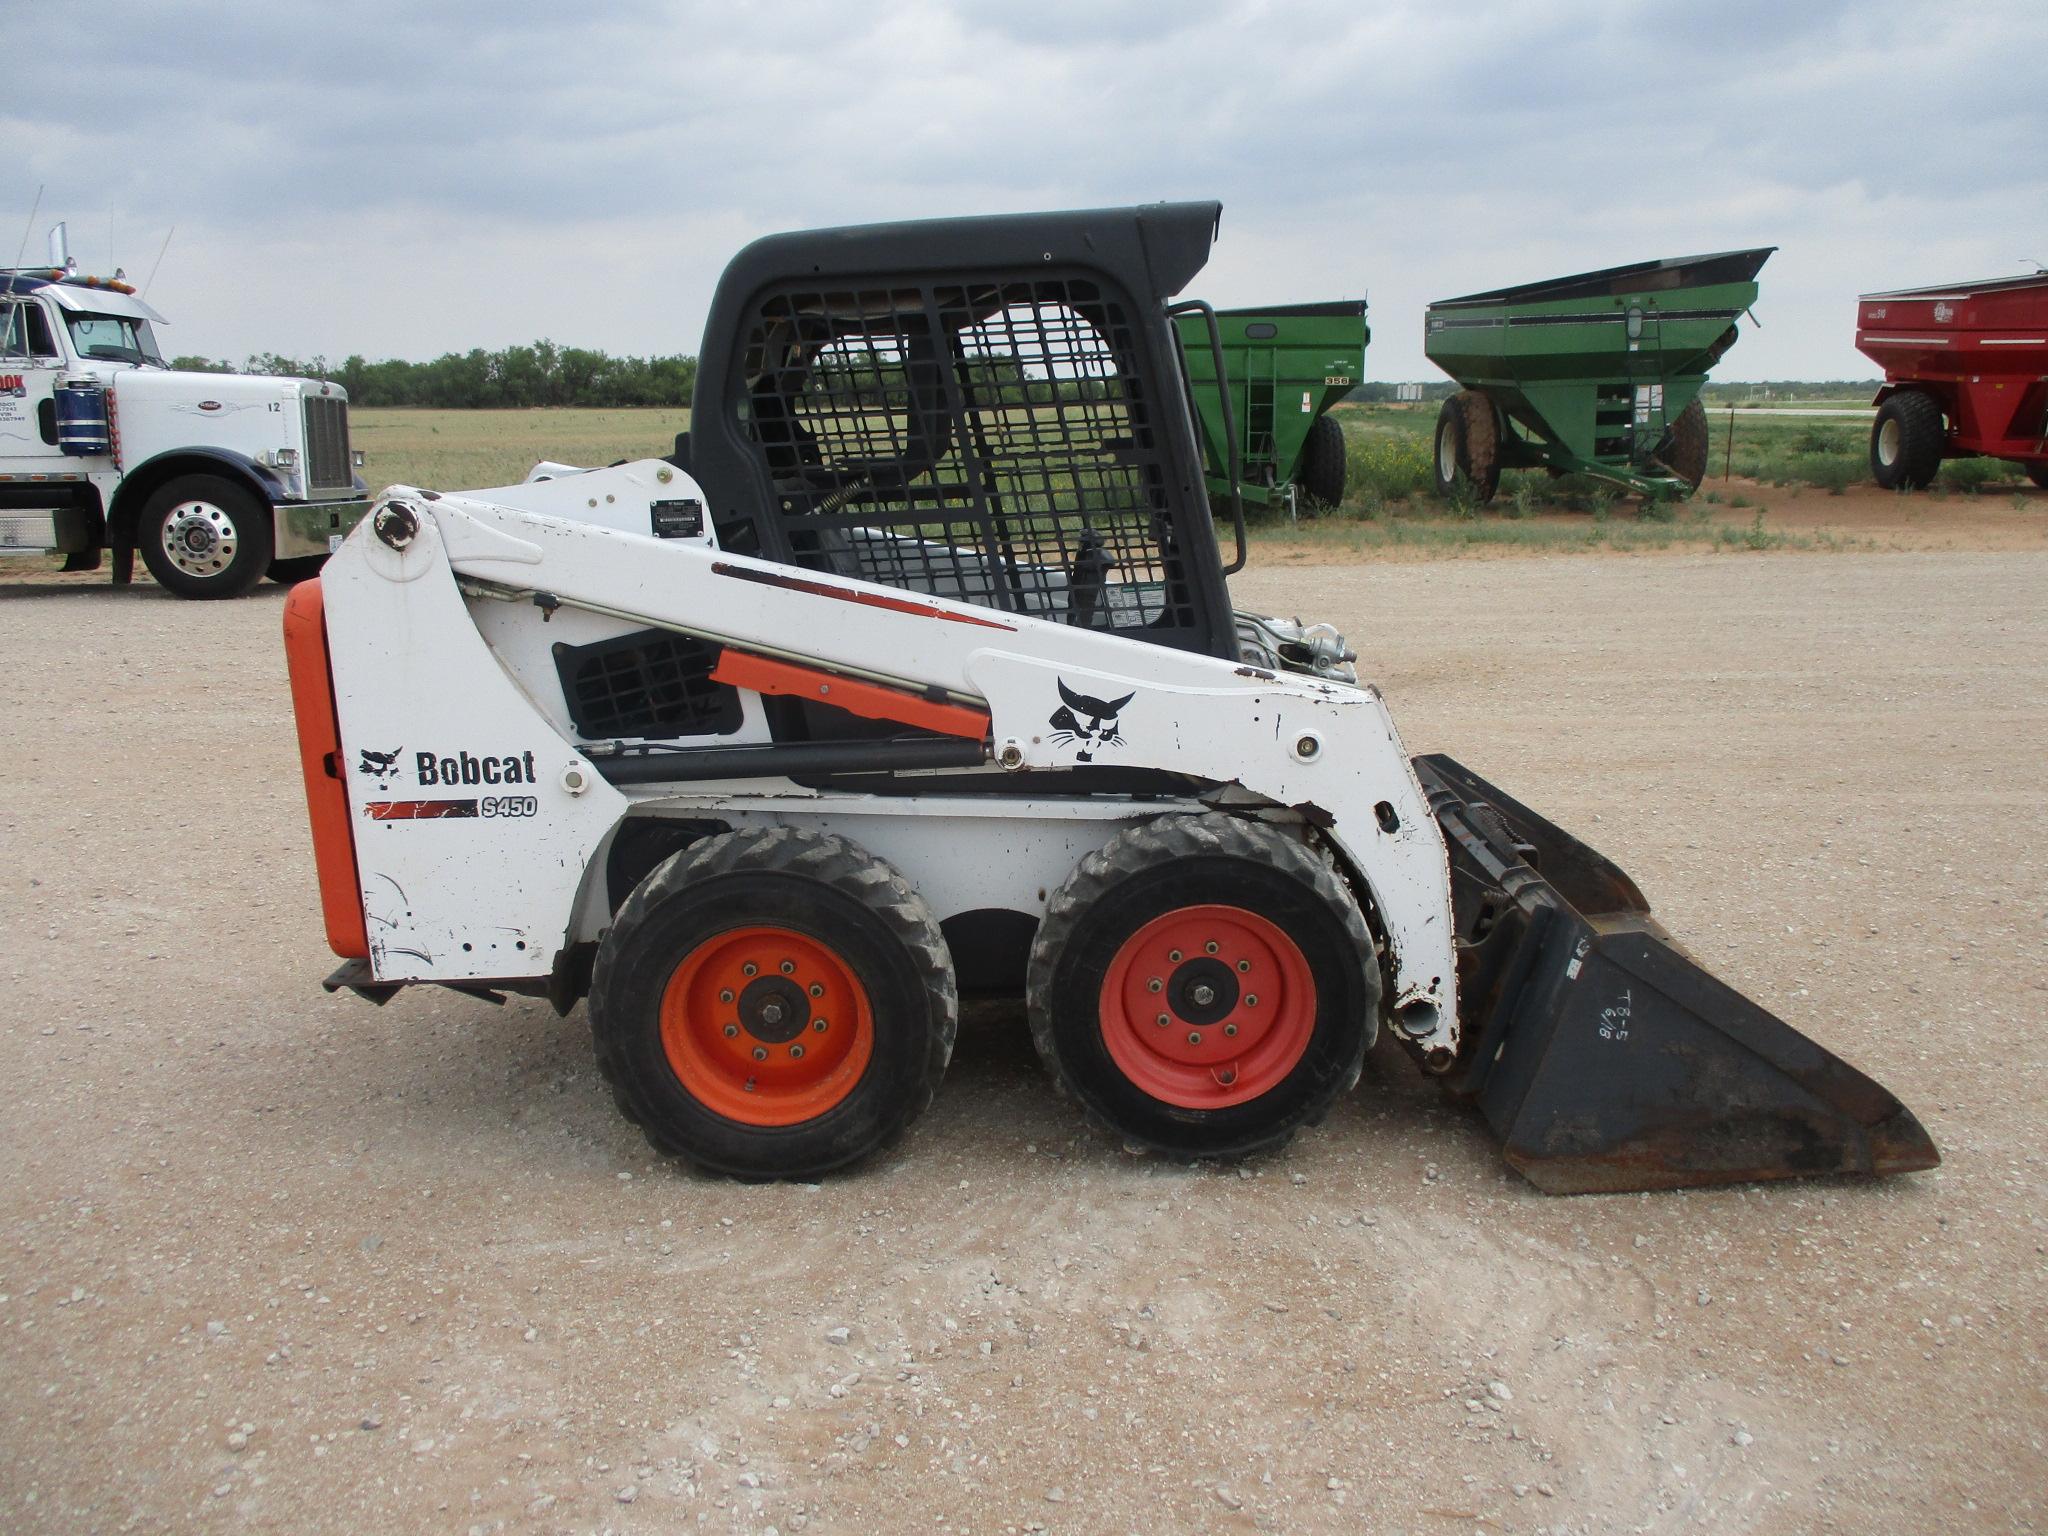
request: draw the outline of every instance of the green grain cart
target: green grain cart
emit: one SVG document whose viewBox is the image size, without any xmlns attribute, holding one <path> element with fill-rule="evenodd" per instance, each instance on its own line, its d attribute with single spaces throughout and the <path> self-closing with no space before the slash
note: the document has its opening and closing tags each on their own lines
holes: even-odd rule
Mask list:
<svg viewBox="0 0 2048 1536">
<path fill-rule="evenodd" d="M 1758 298 L 1756 275 L 1774 247 L 1639 263 L 1441 301 L 1426 310 L 1425 352 L 1463 387 L 1441 407 L 1434 444 L 1438 495 L 1450 498 L 1461 490 L 1482 504 L 1493 498 L 1503 468 L 1535 468 L 1592 475 L 1646 495 L 1691 494 L 1705 477 L 1708 449 L 1707 423 L 1698 397 L 1707 373 L 1738 337 L 1736 321 Z"/>
<path fill-rule="evenodd" d="M 1227 414 L 1205 315 L 1187 311 L 1176 317 L 1202 433 L 1210 497 L 1216 506 L 1226 506 L 1230 491 L 1230 432 L 1234 425 L 1238 444 L 1239 492 L 1246 507 L 1294 506 L 1333 507 L 1343 499 L 1346 451 L 1341 426 L 1326 413 L 1360 381 L 1369 333 L 1364 300 L 1216 311 L 1229 394 Z"/>
</svg>

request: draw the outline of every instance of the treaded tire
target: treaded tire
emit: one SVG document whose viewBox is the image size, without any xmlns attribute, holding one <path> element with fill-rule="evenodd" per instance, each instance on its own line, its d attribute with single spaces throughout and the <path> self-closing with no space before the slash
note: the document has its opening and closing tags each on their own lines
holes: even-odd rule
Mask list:
<svg viewBox="0 0 2048 1536">
<path fill-rule="evenodd" d="M 2024 465 L 2027 476 L 2037 487 L 2048 488 L 2048 462 L 2035 462 Z"/>
<path fill-rule="evenodd" d="M 280 559 L 275 559 L 271 562 L 267 572 L 268 579 L 277 584 L 290 587 L 317 576 L 329 557 L 324 554 Z"/>
<path fill-rule="evenodd" d="M 1883 489 L 1923 489 L 1933 481 L 1941 463 L 1946 431 L 1940 404 L 1932 395 L 1920 390 L 1903 390 L 1889 397 L 1879 409 L 1874 420 L 1870 446 L 1870 461 L 1873 478 Z"/>
<path fill-rule="evenodd" d="M 1312 422 L 1305 440 L 1296 478 L 1309 506 L 1317 509 L 1338 507 L 1342 502 L 1347 474 L 1346 445 L 1342 426 L 1326 413 Z"/>
<path fill-rule="evenodd" d="M 957 1030 L 958 1002 L 952 966 L 938 925 L 924 901 L 891 866 L 840 837 L 792 828 L 744 829 L 701 840 L 659 864 L 629 895 L 598 948 L 588 1001 L 597 1062 L 621 1110 L 657 1150 L 704 1170 L 742 1179 L 812 1179 L 872 1155 L 895 1140 L 930 1103 L 950 1058 Z M 871 1049 L 844 1097 L 810 1118 L 782 1124 L 747 1123 L 712 1107 L 682 1080 L 664 1033 L 664 1018 L 675 1028 L 676 1010 L 664 1002 L 689 958 L 757 926 L 804 935 L 833 956 L 865 992 Z"/>
<path fill-rule="evenodd" d="M 1447 399 L 1440 409 L 1434 444 L 1433 473 L 1438 498 L 1456 500 L 1461 482 L 1472 501 L 1480 505 L 1490 503 L 1498 492 L 1500 423 L 1491 399 L 1479 391 L 1463 390 Z"/>
<path fill-rule="evenodd" d="M 169 481 L 150 496 L 138 518 L 134 537 L 151 576 L 165 589 L 183 598 L 222 599 L 243 596 L 255 587 L 271 564 L 274 539 L 271 508 L 242 486 L 217 475 L 185 475 Z M 218 570 L 195 572 L 180 568 L 164 545 L 165 529 L 184 507 L 209 507 L 233 529 L 233 551 Z"/>
<path fill-rule="evenodd" d="M 1078 1101 L 1089 1121 L 1119 1137 L 1131 1148 L 1183 1159 L 1239 1157 L 1279 1145 L 1301 1126 L 1319 1121 L 1337 1097 L 1355 1084 L 1378 1027 L 1379 973 L 1372 943 L 1355 899 L 1326 860 L 1300 842 L 1260 823 L 1212 813 L 1167 816 L 1127 828 L 1081 862 L 1052 898 L 1029 959 L 1026 1000 L 1034 1045 L 1059 1090 Z M 1275 926 L 1296 948 L 1314 985 L 1302 998 L 1314 1020 L 1300 1055 L 1273 1085 L 1247 1101 L 1207 1110 L 1169 1102 L 1142 1088 L 1114 1057 L 1104 1007 L 1118 961 L 1151 925 L 1208 905 L 1239 909 Z M 1223 1026 L 1219 1016 L 1201 1028 Z"/>
<path fill-rule="evenodd" d="M 1670 425 L 1667 442 L 1660 456 L 1665 467 L 1685 484 L 1689 492 L 1696 492 L 1706 477 L 1710 447 L 1708 421 L 1703 403 L 1696 397 Z"/>
</svg>

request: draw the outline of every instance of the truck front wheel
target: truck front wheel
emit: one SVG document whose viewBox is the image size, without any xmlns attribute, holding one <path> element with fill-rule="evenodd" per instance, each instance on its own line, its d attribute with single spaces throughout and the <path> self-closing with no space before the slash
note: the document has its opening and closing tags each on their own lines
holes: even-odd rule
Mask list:
<svg viewBox="0 0 2048 1536">
<path fill-rule="evenodd" d="M 144 506 L 135 535 L 146 566 L 158 584 L 179 597 L 202 599 L 238 597 L 253 589 L 271 564 L 274 542 L 271 509 L 243 487 L 218 476 L 196 475 L 173 479 L 154 493 Z"/>
</svg>

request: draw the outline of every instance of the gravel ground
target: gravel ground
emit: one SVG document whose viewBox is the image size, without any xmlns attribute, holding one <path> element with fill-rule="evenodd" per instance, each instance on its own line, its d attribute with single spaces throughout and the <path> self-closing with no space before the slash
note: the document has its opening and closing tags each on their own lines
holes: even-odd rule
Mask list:
<svg viewBox="0 0 2048 1536">
<path fill-rule="evenodd" d="M 329 997 L 277 638 L 279 595 L 193 606 L 138 589 L 28 583 L 0 588 L 5 750 L 0 752 L 0 965 L 16 1003 L 0 1019 L 0 1527 L 8 1531 L 1331 1530 L 1462 1532 L 2038 1530 L 2048 1518 L 2043 1089 L 2048 966 L 2048 555 L 1936 554 L 1542 559 L 1292 569 L 1240 578 L 1240 601 L 1336 619 L 1360 645 L 1416 749 L 1448 748 L 1623 862 L 1703 959 L 1898 1092 L 1924 1119 L 1947 1159 L 1930 1175 L 1635 1197 L 1543 1198 L 1504 1169 L 1481 1127 L 1385 1054 L 1327 1125 L 1244 1169 L 1188 1170 L 1136 1161 L 1082 1131 L 1039 1074 L 1015 1009 L 976 1013 L 937 1104 L 897 1153 L 824 1187 L 743 1187 L 655 1164 L 594 1076 L 582 1017 L 417 988 L 383 1008 Z"/>
</svg>

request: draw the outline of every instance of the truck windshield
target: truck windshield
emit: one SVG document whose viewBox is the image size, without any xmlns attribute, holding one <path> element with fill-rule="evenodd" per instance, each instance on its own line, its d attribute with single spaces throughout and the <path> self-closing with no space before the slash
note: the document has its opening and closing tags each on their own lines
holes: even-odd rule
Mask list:
<svg viewBox="0 0 2048 1536">
<path fill-rule="evenodd" d="M 97 314 L 67 313 L 65 317 L 75 349 L 80 357 L 143 363 L 163 363 L 149 323 L 145 320 Z"/>
</svg>

